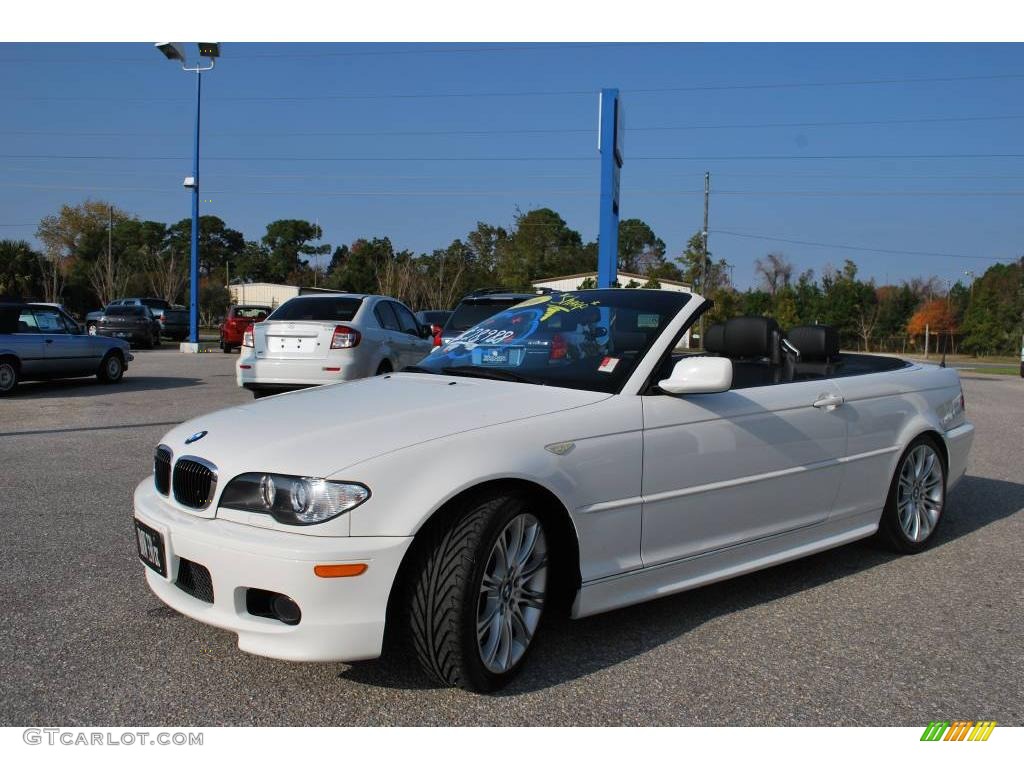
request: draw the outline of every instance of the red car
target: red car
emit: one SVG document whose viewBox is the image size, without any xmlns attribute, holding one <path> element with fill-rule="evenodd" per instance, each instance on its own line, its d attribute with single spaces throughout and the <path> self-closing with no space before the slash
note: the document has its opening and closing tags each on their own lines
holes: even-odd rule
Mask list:
<svg viewBox="0 0 1024 768">
<path fill-rule="evenodd" d="M 266 318 L 272 310 L 270 306 L 260 305 L 235 305 L 230 308 L 227 317 L 219 326 L 220 336 L 220 346 L 224 353 L 228 353 L 242 345 L 244 333 L 252 324 L 260 322 Z"/>
</svg>

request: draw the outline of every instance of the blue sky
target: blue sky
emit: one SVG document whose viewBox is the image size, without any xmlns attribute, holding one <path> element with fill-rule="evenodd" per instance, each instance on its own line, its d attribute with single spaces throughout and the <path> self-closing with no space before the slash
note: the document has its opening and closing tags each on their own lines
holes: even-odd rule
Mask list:
<svg viewBox="0 0 1024 768">
<path fill-rule="evenodd" d="M 864 274 L 884 283 L 923 274 L 951 281 L 1024 253 L 1024 45 L 646 44 L 642 45 L 377 44 L 223 44 L 223 58 L 203 84 L 203 209 L 257 239 L 274 217 L 320 220 L 326 242 L 336 245 L 361 237 L 390 236 L 397 247 L 427 252 L 465 234 L 480 220 L 509 226 L 517 208 L 553 207 L 587 239 L 595 239 L 598 225 L 597 92 L 602 87 L 620 87 L 626 110 L 626 159 L 622 175 L 622 215 L 645 219 L 676 255 L 701 224 L 703 171 L 712 172 L 710 249 L 733 265 L 735 282 L 742 288 L 754 282 L 753 260 L 771 250 L 782 252 L 801 270 L 856 260 Z M 147 43 L 131 44 L 0 44 L 4 120 L 0 124 L 0 236 L 32 239 L 38 218 L 86 197 L 108 200 L 142 217 L 171 222 L 189 216 L 189 199 L 180 182 L 190 171 L 195 76 L 178 71 Z M 970 258 L 851 250 L 833 245 L 978 257 Z"/>
</svg>

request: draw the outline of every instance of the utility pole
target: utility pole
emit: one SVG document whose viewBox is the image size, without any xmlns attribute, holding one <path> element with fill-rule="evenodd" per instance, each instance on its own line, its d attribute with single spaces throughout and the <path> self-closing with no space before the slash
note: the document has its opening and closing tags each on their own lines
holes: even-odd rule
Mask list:
<svg viewBox="0 0 1024 768">
<path fill-rule="evenodd" d="M 114 289 L 114 275 L 112 253 L 112 233 L 113 219 L 112 212 L 113 210 L 112 205 L 108 205 L 108 247 L 107 278 L 109 289 Z M 116 297 L 111 294 L 108 301 L 113 301 Z"/>
<path fill-rule="evenodd" d="M 709 205 L 710 179 L 710 173 L 706 172 L 704 178 L 704 207 L 703 218 L 701 263 L 699 280 L 700 288 L 700 293 L 707 299 L 706 287 L 707 273 L 708 249 L 708 227 Z M 699 328 L 701 347 L 704 348 L 704 315 L 701 315 L 699 322 Z"/>
</svg>

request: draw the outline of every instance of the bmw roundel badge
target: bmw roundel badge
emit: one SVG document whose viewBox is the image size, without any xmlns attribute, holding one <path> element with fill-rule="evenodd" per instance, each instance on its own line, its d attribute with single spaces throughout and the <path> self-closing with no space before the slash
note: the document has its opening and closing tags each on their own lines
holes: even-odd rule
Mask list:
<svg viewBox="0 0 1024 768">
<path fill-rule="evenodd" d="M 209 433 L 205 430 L 201 431 L 193 434 L 185 440 L 185 444 L 191 444 L 205 437 Z"/>
</svg>

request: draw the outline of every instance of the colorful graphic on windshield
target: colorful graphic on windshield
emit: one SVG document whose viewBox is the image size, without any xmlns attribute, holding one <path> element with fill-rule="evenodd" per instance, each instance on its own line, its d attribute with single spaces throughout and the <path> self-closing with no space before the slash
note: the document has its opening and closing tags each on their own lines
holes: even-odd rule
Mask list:
<svg viewBox="0 0 1024 768">
<path fill-rule="evenodd" d="M 689 298 L 688 294 L 651 290 L 610 289 L 547 294 L 537 296 L 499 313 L 471 328 L 421 361 L 418 368 L 432 372 L 453 374 L 474 372 L 483 377 L 611 392 L 618 389 Z"/>
</svg>

